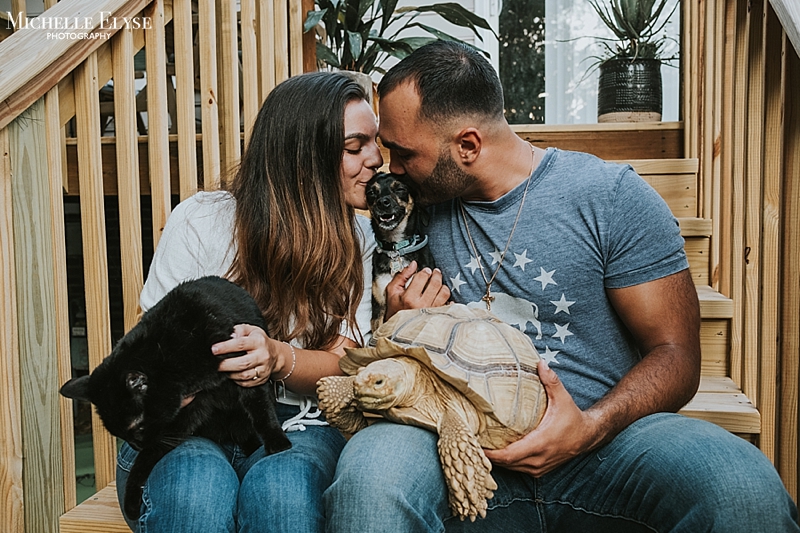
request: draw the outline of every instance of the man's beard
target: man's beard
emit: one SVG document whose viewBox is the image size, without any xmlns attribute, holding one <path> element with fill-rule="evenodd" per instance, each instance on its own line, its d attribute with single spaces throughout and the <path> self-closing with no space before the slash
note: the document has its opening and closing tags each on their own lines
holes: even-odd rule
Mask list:
<svg viewBox="0 0 800 533">
<path fill-rule="evenodd" d="M 430 205 L 452 199 L 460 196 L 466 191 L 477 181 L 475 177 L 466 172 L 454 162 L 449 152 L 446 148 L 441 152 L 436 164 L 430 176 L 421 183 L 418 201 L 424 205 Z"/>
</svg>

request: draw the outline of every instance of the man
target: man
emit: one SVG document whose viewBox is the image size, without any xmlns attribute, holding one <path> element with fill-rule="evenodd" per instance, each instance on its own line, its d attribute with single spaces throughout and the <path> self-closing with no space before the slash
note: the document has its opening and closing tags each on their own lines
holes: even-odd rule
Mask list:
<svg viewBox="0 0 800 533">
<path fill-rule="evenodd" d="M 770 462 L 755 447 L 712 424 L 673 414 L 696 393 L 700 375 L 699 308 L 677 224 L 660 196 L 627 166 L 609 164 L 587 154 L 533 148 L 514 134 L 503 117 L 502 89 L 490 64 L 471 48 L 451 42 L 436 42 L 419 49 L 392 69 L 379 84 L 381 141 L 391 150 L 390 170 L 415 180 L 431 207 L 430 244 L 454 301 L 485 307 L 528 334 L 542 356 L 539 374 L 548 395 L 548 408 L 539 427 L 505 449 L 487 451 L 498 487 L 485 518 L 463 523 L 449 516 L 445 485 L 438 462 L 435 436 L 424 430 L 382 422 L 357 433 L 343 450 L 334 482 L 325 495 L 331 531 L 687 531 L 798 531 L 797 511 Z M 445 289 L 439 272 L 419 272 L 405 289 L 412 268 L 400 273 L 387 289 L 390 313 L 402 308 L 425 306 L 440 300 Z"/>
</svg>

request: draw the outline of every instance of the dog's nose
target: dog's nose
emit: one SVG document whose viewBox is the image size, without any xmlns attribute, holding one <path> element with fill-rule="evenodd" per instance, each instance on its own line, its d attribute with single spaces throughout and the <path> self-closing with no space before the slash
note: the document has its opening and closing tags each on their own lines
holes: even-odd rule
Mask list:
<svg viewBox="0 0 800 533">
<path fill-rule="evenodd" d="M 383 197 L 379 199 L 378 204 L 382 207 L 390 207 L 391 205 L 391 199 L 387 197 Z"/>
</svg>

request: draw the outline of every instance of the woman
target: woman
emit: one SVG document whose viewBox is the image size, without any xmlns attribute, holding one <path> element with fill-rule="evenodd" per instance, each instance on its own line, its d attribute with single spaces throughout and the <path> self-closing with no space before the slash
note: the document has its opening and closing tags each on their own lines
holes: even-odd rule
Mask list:
<svg viewBox="0 0 800 533">
<path fill-rule="evenodd" d="M 230 190 L 200 193 L 179 204 L 171 216 L 158 245 L 140 301 L 145 311 L 182 280 L 215 274 L 227 277 L 251 292 L 262 310 L 271 335 L 254 326 L 238 325 L 231 339 L 213 346 L 215 354 L 245 351 L 245 355 L 224 360 L 219 367 L 242 387 L 259 386 L 271 379 L 278 385 L 278 414 L 292 443 L 292 449 L 265 458 L 262 448 L 247 458 L 232 445 L 222 445 L 203 439 L 189 439 L 162 459 L 154 468 L 144 488 L 141 518 L 130 527 L 141 532 L 323 531 L 324 525 L 321 495 L 330 482 L 345 438 L 322 420 L 313 398 L 316 381 L 323 376 L 341 373 L 337 364 L 346 347 L 356 346 L 369 328 L 370 299 L 361 297 L 370 285 L 370 259 L 374 244 L 367 219 L 355 215 L 354 208 L 365 209 L 365 185 L 382 164 L 375 117 L 360 86 L 343 74 L 317 73 L 294 77 L 276 87 L 265 101 L 254 124 L 252 136 Z M 120 498 L 135 452 L 125 443 L 119 454 L 117 485 Z"/>
</svg>

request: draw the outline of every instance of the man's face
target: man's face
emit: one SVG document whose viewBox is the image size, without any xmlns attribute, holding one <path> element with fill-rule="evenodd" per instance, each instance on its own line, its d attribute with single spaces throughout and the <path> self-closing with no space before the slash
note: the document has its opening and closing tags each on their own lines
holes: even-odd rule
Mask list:
<svg viewBox="0 0 800 533">
<path fill-rule="evenodd" d="M 436 128 L 430 123 L 419 118 L 420 99 L 413 84 L 406 82 L 383 96 L 380 101 L 380 114 L 379 135 L 383 144 L 390 150 L 390 171 L 396 174 L 405 174 L 420 187 L 419 201 L 423 204 L 437 203 L 459 196 L 476 180 L 461 168 L 452 157 L 452 139 L 447 139 L 441 128 Z"/>
</svg>

